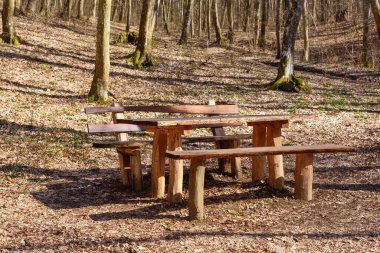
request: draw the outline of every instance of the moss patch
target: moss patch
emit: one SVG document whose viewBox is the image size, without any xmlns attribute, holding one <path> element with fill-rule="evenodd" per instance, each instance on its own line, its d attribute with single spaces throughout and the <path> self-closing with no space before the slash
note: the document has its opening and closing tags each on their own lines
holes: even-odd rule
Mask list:
<svg viewBox="0 0 380 253">
<path fill-rule="evenodd" d="M 137 50 L 131 54 L 127 56 L 127 61 L 128 63 L 132 63 L 137 69 L 141 69 L 145 67 L 156 67 L 157 65 L 157 63 L 153 56 L 150 54 L 143 53 L 139 50 Z"/>
<path fill-rule="evenodd" d="M 122 44 L 126 43 L 134 45 L 137 45 L 139 36 L 138 32 L 123 32 L 118 36 L 117 37 L 115 41 L 115 44 Z"/>
<path fill-rule="evenodd" d="M 311 90 L 309 86 L 300 78 L 293 75 L 288 78 L 284 77 L 279 78 L 275 81 L 270 84 L 272 90 L 279 90 L 289 92 L 308 92 Z"/>
</svg>

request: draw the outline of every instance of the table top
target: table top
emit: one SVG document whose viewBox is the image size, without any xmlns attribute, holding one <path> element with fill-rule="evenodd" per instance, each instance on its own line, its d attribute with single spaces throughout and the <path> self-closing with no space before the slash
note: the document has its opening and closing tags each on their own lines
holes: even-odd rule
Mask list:
<svg viewBox="0 0 380 253">
<path fill-rule="evenodd" d="M 261 123 L 269 123 L 278 122 L 282 124 L 287 124 L 290 116 L 282 115 L 241 115 L 237 116 L 219 116 L 197 117 L 169 118 L 156 118 L 134 119 L 126 119 L 118 120 L 118 123 L 127 123 L 131 124 L 151 126 L 160 127 L 183 126 L 205 126 L 210 125 L 237 124 L 247 124 L 249 125 Z"/>
</svg>

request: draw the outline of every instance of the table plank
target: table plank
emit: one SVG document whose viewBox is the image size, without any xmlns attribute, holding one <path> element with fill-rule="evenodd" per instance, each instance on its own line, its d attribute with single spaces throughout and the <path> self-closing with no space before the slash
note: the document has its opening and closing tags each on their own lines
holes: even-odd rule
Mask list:
<svg viewBox="0 0 380 253">
<path fill-rule="evenodd" d="M 135 119 L 126 119 L 117 121 L 120 123 L 124 123 L 142 125 L 161 127 L 180 126 L 193 126 L 200 125 L 205 126 L 209 124 L 211 125 L 220 124 L 234 124 L 238 123 L 245 124 L 254 122 L 257 123 L 263 122 L 264 123 L 280 121 L 281 123 L 289 120 L 289 116 L 279 115 L 241 115 L 239 116 L 226 116 L 204 117 L 166 118 L 157 118 Z"/>
</svg>

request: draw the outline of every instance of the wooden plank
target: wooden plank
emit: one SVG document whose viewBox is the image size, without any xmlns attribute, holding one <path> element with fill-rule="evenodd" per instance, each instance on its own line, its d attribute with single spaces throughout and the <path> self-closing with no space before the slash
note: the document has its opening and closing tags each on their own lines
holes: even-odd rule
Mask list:
<svg viewBox="0 0 380 253">
<path fill-rule="evenodd" d="M 146 131 L 146 126 L 137 125 L 131 124 L 89 124 L 88 123 L 87 128 L 88 133 L 118 133 L 129 132 L 142 131 Z"/>
<path fill-rule="evenodd" d="M 204 160 L 200 160 L 196 159 L 191 161 L 190 171 L 189 176 L 189 198 L 188 202 L 189 214 L 189 218 L 192 220 L 200 220 L 204 219 L 205 214 L 204 207 L 204 187 L 205 169 Z"/>
<path fill-rule="evenodd" d="M 151 188 L 152 194 L 151 192 L 153 198 L 163 198 L 165 194 L 165 153 L 167 149 L 167 136 L 166 132 L 160 131 L 158 128 L 154 134 L 153 144 L 152 151 L 152 163 L 151 184 Z"/>
<path fill-rule="evenodd" d="M 278 115 L 245 115 L 241 116 L 224 116 L 202 117 L 198 117 L 176 118 L 157 118 L 137 119 L 133 119 L 119 120 L 118 123 L 127 123 L 131 124 L 152 126 L 159 127 L 182 126 L 200 125 L 213 124 L 220 124 L 241 123 L 245 124 L 248 122 L 255 122 L 270 121 L 274 123 L 278 121 L 282 122 L 283 121 L 288 119 L 288 116 Z"/>
<path fill-rule="evenodd" d="M 167 198 L 169 202 L 178 203 L 182 201 L 183 173 L 183 160 L 177 160 L 169 159 L 169 179 L 168 194 Z M 168 133 L 168 150 L 173 151 L 182 151 L 182 141 L 181 143 L 183 131 L 181 128 L 177 130 L 173 130 Z"/>
<path fill-rule="evenodd" d="M 266 164 L 266 157 L 264 156 L 256 156 L 252 157 L 252 182 L 263 181 L 265 180 L 266 174 L 265 176 Z M 266 126 L 258 125 L 254 125 L 253 128 L 253 136 L 252 144 L 253 142 L 253 147 L 265 147 L 266 145 L 266 140 L 267 130 Z"/>
<path fill-rule="evenodd" d="M 357 148 L 340 145 L 332 144 L 326 144 L 322 145 L 315 145 L 293 146 L 264 147 L 245 148 L 227 149 L 201 150 L 172 151 L 166 151 L 166 157 L 174 159 L 205 159 L 212 158 L 235 157 L 244 157 L 266 155 L 292 154 L 309 153 L 324 153 L 347 152 L 355 152 Z"/>
<path fill-rule="evenodd" d="M 283 160 L 283 156 L 281 155 L 269 155 L 268 158 L 269 183 L 270 186 L 275 189 L 283 189 L 284 185 L 284 177 Z M 280 125 L 272 125 L 267 127 L 267 146 L 282 146 L 281 127 Z"/>
<path fill-rule="evenodd" d="M 143 140 L 139 141 L 104 141 L 94 142 L 93 145 L 94 148 L 110 148 L 119 147 L 132 148 L 136 148 L 147 145 L 152 143 L 152 140 Z"/>
<path fill-rule="evenodd" d="M 93 107 L 85 108 L 85 114 L 94 114 L 110 112 L 118 113 L 135 111 L 146 112 L 172 113 L 193 114 L 208 114 L 212 115 L 229 114 L 235 114 L 239 113 L 239 107 L 233 104 L 231 105 L 180 105 L 158 106 L 131 106 L 109 107 Z"/>
<path fill-rule="evenodd" d="M 313 154 L 297 154 L 296 158 L 295 181 L 295 198 L 303 200 L 308 201 L 312 200 L 312 192 L 313 170 Z"/>
</svg>

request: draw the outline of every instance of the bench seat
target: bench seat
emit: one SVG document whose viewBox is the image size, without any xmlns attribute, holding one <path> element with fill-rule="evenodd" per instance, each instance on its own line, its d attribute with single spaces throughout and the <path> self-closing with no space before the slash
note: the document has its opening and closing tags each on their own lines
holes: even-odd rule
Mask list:
<svg viewBox="0 0 380 253">
<path fill-rule="evenodd" d="M 284 146 L 259 147 L 247 148 L 222 149 L 206 150 L 174 151 L 167 151 L 165 157 L 176 160 L 190 159 L 191 161 L 189 181 L 189 197 L 188 206 L 190 219 L 204 219 L 204 189 L 205 159 L 216 158 L 250 157 L 255 156 L 273 155 L 296 154 L 296 163 L 294 176 L 295 178 L 295 198 L 303 200 L 312 200 L 313 159 L 314 153 L 327 153 L 348 152 L 352 152 L 356 150 L 355 148 L 340 145 L 330 144 L 323 145 Z"/>
</svg>

